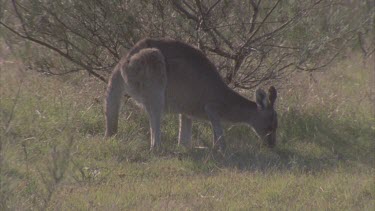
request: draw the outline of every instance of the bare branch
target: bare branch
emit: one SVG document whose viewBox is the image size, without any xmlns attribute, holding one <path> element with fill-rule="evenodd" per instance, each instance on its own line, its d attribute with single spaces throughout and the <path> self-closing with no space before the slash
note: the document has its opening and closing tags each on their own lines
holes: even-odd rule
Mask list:
<svg viewBox="0 0 375 211">
<path fill-rule="evenodd" d="M 214 8 L 221 2 L 221 0 L 217 0 L 214 4 L 210 6 L 211 7 L 207 10 L 207 14 L 209 14 L 213 9 Z"/>
<path fill-rule="evenodd" d="M 249 31 L 249 33 L 253 33 L 254 29 L 255 29 L 256 19 L 257 19 L 259 10 L 259 6 L 261 2 L 261 0 L 258 1 L 258 3 L 255 3 L 254 0 L 250 0 L 250 4 L 251 4 L 253 10 L 253 14 L 251 19 L 250 21 L 251 25 Z M 264 21 L 263 22 L 264 24 Z"/>
<path fill-rule="evenodd" d="M 320 69 L 321 69 L 327 66 L 332 63 L 341 52 L 339 50 L 334 56 L 329 59 L 330 60 L 325 63 L 325 64 L 318 66 L 312 68 L 302 67 L 298 65 L 296 65 L 296 67 L 297 69 L 305 71 L 310 72 Z"/>
<path fill-rule="evenodd" d="M 209 50 L 209 51 L 217 54 L 226 58 L 233 59 L 233 60 L 236 59 L 236 56 L 233 54 L 228 53 L 219 48 L 216 48 L 216 45 L 215 48 L 212 48 L 203 44 L 202 42 L 201 44 L 200 44 L 203 49 L 205 49 Z"/>
<path fill-rule="evenodd" d="M 252 34 L 248 39 L 242 46 L 241 49 L 245 48 L 251 43 L 252 39 L 259 31 L 262 27 L 265 21 L 267 20 L 274 10 L 278 5 L 281 1 L 282 0 L 278 0 L 271 9 L 272 10 L 269 10 L 265 17 L 262 21 L 258 27 Z"/>
<path fill-rule="evenodd" d="M 10 31 L 16 35 L 20 37 L 28 40 L 38 44 L 54 51 L 65 58 L 74 63 L 82 67 L 95 77 L 106 83 L 107 83 L 107 81 L 104 77 L 93 71 L 93 68 L 89 66 L 82 63 L 83 62 L 78 61 L 71 57 L 66 53 L 55 47 L 47 43 L 27 35 L 23 35 L 10 27 L 2 22 L 3 21 L 0 21 L 0 25 L 2 25 Z"/>
<path fill-rule="evenodd" d="M 183 13 L 187 18 L 192 20 L 196 22 L 199 22 L 199 19 L 194 15 L 190 13 L 181 6 L 179 2 L 181 1 L 178 0 L 173 0 L 172 2 L 174 6 L 178 9 L 178 11 Z"/>
</svg>

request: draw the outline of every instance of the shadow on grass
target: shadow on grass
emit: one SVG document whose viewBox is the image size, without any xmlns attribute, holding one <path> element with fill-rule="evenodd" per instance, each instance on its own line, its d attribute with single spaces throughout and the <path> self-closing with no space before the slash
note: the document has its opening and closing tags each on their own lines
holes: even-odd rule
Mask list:
<svg viewBox="0 0 375 211">
<path fill-rule="evenodd" d="M 148 148 L 149 144 L 148 128 L 143 128 L 132 134 L 138 126 L 128 127 L 126 131 L 122 131 L 118 140 L 123 140 L 114 147 L 119 161 L 136 162 L 148 162 L 154 159 L 163 158 L 170 159 L 177 158 L 181 160 L 191 160 L 197 169 L 212 171 L 213 168 L 225 168 L 249 171 L 262 171 L 266 172 L 274 170 L 281 171 L 293 171 L 313 173 L 348 165 L 361 165 L 367 168 L 374 168 L 375 152 L 374 132 L 370 124 L 349 119 L 341 120 L 330 118 L 323 112 L 318 114 L 308 113 L 302 113 L 292 110 L 282 114 L 279 118 L 278 138 L 277 145 L 273 150 L 262 145 L 251 130 L 245 126 L 237 126 L 231 127 L 226 131 L 227 150 L 224 156 L 218 153 L 214 153 L 210 148 L 210 140 L 205 141 L 208 147 L 186 151 L 177 148 L 177 120 L 173 118 L 166 122 L 163 132 L 162 152 L 156 153 L 150 153 Z M 210 135 L 208 131 L 211 131 L 208 124 L 198 124 L 198 128 L 203 131 L 204 139 L 209 139 Z"/>
<path fill-rule="evenodd" d="M 312 173 L 336 168 L 340 166 L 347 166 L 353 164 L 358 164 L 370 168 L 374 168 L 375 154 L 374 131 L 369 124 L 361 123 L 349 120 L 345 121 L 332 119 L 324 115 L 304 114 L 293 111 L 290 111 L 283 114 L 280 119 L 280 124 L 278 142 L 277 146 L 273 149 L 269 149 L 261 144 L 250 130 L 246 127 L 239 127 L 233 131 L 227 132 L 227 140 L 228 148 L 224 156 L 218 153 L 212 152 L 209 148 L 203 149 L 194 149 L 189 152 L 181 154 L 182 159 L 190 159 L 197 165 L 214 164 L 210 166 L 215 166 L 221 168 L 233 168 L 248 171 L 269 171 L 276 170 L 280 171 L 289 170 Z M 168 151 L 163 154 L 171 154 L 174 152 Z"/>
</svg>

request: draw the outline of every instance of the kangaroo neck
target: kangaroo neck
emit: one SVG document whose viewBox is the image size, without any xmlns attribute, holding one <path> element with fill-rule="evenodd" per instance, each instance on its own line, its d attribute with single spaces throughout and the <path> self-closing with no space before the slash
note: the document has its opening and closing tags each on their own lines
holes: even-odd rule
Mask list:
<svg viewBox="0 0 375 211">
<path fill-rule="evenodd" d="M 223 120 L 235 123 L 249 123 L 250 120 L 251 122 L 252 117 L 255 117 L 257 112 L 257 107 L 256 103 L 247 99 L 234 91 L 229 89 L 227 96 L 226 104 L 225 108 L 222 113 L 222 118 Z"/>
</svg>

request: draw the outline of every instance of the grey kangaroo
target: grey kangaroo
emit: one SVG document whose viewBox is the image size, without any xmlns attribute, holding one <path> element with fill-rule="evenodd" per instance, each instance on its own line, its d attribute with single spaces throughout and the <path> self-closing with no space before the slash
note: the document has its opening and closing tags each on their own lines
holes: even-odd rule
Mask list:
<svg viewBox="0 0 375 211">
<path fill-rule="evenodd" d="M 270 147 L 274 146 L 276 142 L 277 114 L 273 107 L 278 93 L 272 85 L 267 92 L 258 89 L 255 94 L 255 102 L 246 99 L 228 87 L 222 79 L 213 63 L 198 49 L 182 42 L 165 39 L 145 39 L 138 42 L 118 64 L 113 71 L 108 85 L 105 106 L 106 128 L 105 136 L 109 137 L 117 133 L 119 111 L 122 97 L 126 93 L 145 109 L 149 117 L 151 140 L 151 149 L 159 148 L 161 144 L 161 120 L 163 112 L 179 113 L 179 131 L 178 144 L 191 148 L 192 130 L 192 118 L 198 118 L 210 121 L 213 131 L 213 145 L 215 149 L 224 150 L 225 144 L 221 122 L 225 121 L 235 123 L 246 123 L 252 127 L 260 138 Z"/>
</svg>

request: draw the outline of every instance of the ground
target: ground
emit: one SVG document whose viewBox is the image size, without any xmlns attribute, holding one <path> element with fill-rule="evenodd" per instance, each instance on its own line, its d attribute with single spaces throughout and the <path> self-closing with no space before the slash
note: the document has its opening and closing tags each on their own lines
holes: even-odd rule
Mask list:
<svg viewBox="0 0 375 211">
<path fill-rule="evenodd" d="M 279 116 L 278 142 L 276 148 L 269 149 L 261 145 L 250 128 L 239 125 L 226 125 L 226 134 L 228 146 L 227 154 L 223 157 L 210 151 L 211 130 L 209 124 L 199 121 L 193 123 L 194 146 L 209 146 L 189 151 L 177 147 L 177 116 L 168 114 L 163 120 L 162 153 L 149 153 L 148 118 L 130 101 L 125 101 L 122 109 L 118 135 L 110 140 L 103 139 L 104 129 L 103 101 L 106 85 L 82 74 L 59 76 L 49 76 L 25 70 L 23 63 L 10 58 L 3 59 L 0 68 L 0 140 L 0 209 L 21 210 L 39 209 L 58 210 L 245 210 L 253 209 L 302 210 L 375 210 L 375 170 L 374 63 L 369 59 L 365 64 L 360 54 L 351 54 L 319 73 L 295 73 L 292 80 L 278 84 L 279 90 L 277 105 Z M 250 90 L 244 95 L 253 96 Z"/>
</svg>

